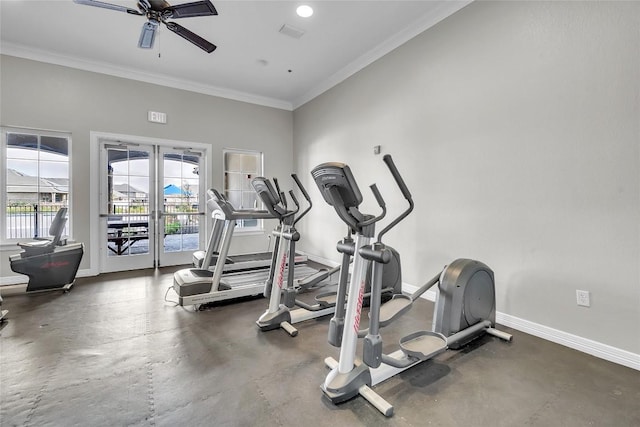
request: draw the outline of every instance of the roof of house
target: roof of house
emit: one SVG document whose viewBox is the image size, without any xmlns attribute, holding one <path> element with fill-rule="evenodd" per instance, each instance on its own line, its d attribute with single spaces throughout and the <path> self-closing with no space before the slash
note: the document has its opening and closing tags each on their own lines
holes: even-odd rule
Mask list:
<svg viewBox="0 0 640 427">
<path fill-rule="evenodd" d="M 9 168 L 7 171 L 7 193 L 32 193 L 43 192 L 68 193 L 69 180 L 62 178 L 40 178 L 24 174 L 18 171 Z"/>
</svg>

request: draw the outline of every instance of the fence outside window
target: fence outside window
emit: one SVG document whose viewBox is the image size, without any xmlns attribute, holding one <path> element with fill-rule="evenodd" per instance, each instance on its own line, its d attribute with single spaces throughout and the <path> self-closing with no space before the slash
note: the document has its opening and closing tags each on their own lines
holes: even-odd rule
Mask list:
<svg viewBox="0 0 640 427">
<path fill-rule="evenodd" d="M 63 207 L 67 207 L 67 203 L 42 203 L 38 204 L 17 203 L 13 204 L 9 204 L 6 209 L 6 239 L 32 239 L 38 237 L 49 237 L 48 230 L 58 210 Z M 68 224 L 66 224 L 62 235 L 68 235 Z"/>
</svg>

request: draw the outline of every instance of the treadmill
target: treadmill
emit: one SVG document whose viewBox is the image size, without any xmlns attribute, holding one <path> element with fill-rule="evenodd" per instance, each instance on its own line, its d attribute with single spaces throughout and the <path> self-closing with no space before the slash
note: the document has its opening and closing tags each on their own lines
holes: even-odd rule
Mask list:
<svg viewBox="0 0 640 427">
<path fill-rule="evenodd" d="M 277 233 L 273 251 L 267 253 L 269 258 L 266 268 L 254 270 L 225 270 L 231 238 L 237 220 L 244 219 L 258 219 L 275 218 L 279 220 L 278 232 L 285 231 L 291 226 L 292 212 L 280 205 L 272 209 L 279 217 L 265 210 L 235 210 L 228 200 L 214 189 L 209 189 L 208 194 L 208 208 L 217 206 L 221 209 L 213 209 L 215 221 L 219 223 L 214 225 L 208 251 L 213 260 L 213 247 L 220 246 L 213 269 L 195 268 L 183 269 L 174 273 L 174 281 L 172 287 L 179 297 L 178 303 L 182 306 L 207 304 L 230 299 L 262 295 L 265 289 L 265 283 L 273 280 L 276 261 L 275 255 L 281 240 Z M 318 272 L 314 269 L 303 265 L 294 269 L 296 278 L 306 277 Z M 203 265 L 208 265 L 207 254 L 203 258 Z M 296 256 L 296 262 L 303 257 Z M 214 244 L 219 239 L 219 245 Z"/>
<path fill-rule="evenodd" d="M 192 258 L 194 268 L 205 268 L 213 270 L 221 256 L 224 260 L 224 272 L 265 267 L 270 265 L 271 252 L 267 252 L 229 256 L 228 251 L 233 235 L 235 227 L 227 227 L 229 222 L 241 219 L 270 219 L 275 217 L 265 210 L 236 210 L 228 200 L 215 189 L 208 189 L 207 194 L 207 206 L 211 213 L 213 224 L 212 230 L 207 244 L 206 251 L 195 251 Z"/>
<path fill-rule="evenodd" d="M 236 210 L 227 198 L 214 189 L 208 189 L 207 194 L 207 205 L 213 220 L 213 227 L 205 251 L 201 250 L 194 252 L 192 258 L 193 266 L 197 269 L 209 269 L 213 271 L 217 266 L 219 258 L 224 258 L 223 271 L 227 272 L 270 268 L 272 254 L 270 251 L 255 253 L 229 255 L 228 252 L 233 235 L 235 226 L 228 226 L 229 222 L 244 219 L 272 219 L 276 217 L 267 210 L 250 209 Z M 307 263 L 307 255 L 296 254 L 295 263 Z"/>
</svg>

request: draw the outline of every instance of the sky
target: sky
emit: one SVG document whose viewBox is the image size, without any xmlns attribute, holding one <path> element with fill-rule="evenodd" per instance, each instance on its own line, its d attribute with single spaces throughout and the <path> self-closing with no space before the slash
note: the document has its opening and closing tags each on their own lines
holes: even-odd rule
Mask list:
<svg viewBox="0 0 640 427">
<path fill-rule="evenodd" d="M 67 156 L 49 152 L 26 149 L 13 148 L 7 147 L 7 168 L 12 169 L 29 176 L 39 176 L 43 178 L 69 178 L 69 160 Z M 150 183 L 149 176 L 153 175 L 150 170 L 150 163 L 148 158 L 112 162 L 114 181 L 114 185 L 121 184 L 127 184 L 148 194 Z M 161 184 L 163 188 L 168 185 L 172 184 L 180 188 L 187 185 L 191 188 L 199 188 L 199 176 L 196 172 L 196 166 L 192 163 L 182 162 L 171 159 L 165 159 L 163 163 L 164 179 Z M 135 152 L 131 151 L 129 156 L 134 156 Z M 38 175 L 38 165 L 41 167 Z"/>
</svg>

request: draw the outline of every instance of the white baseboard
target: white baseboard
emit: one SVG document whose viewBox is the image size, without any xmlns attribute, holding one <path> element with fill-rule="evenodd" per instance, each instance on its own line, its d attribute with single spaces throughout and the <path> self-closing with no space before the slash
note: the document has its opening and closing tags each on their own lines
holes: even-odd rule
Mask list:
<svg viewBox="0 0 640 427">
<path fill-rule="evenodd" d="M 636 370 L 640 370 L 640 355 L 605 344 L 575 335 L 500 312 L 496 312 L 496 323 L 506 326 L 531 335 L 568 347 L 602 359 L 628 367 Z M 428 291 L 421 297 L 431 301 L 435 301 L 436 291 Z M 416 291 L 419 287 L 403 283 L 403 291 L 411 293 Z"/>
</svg>

